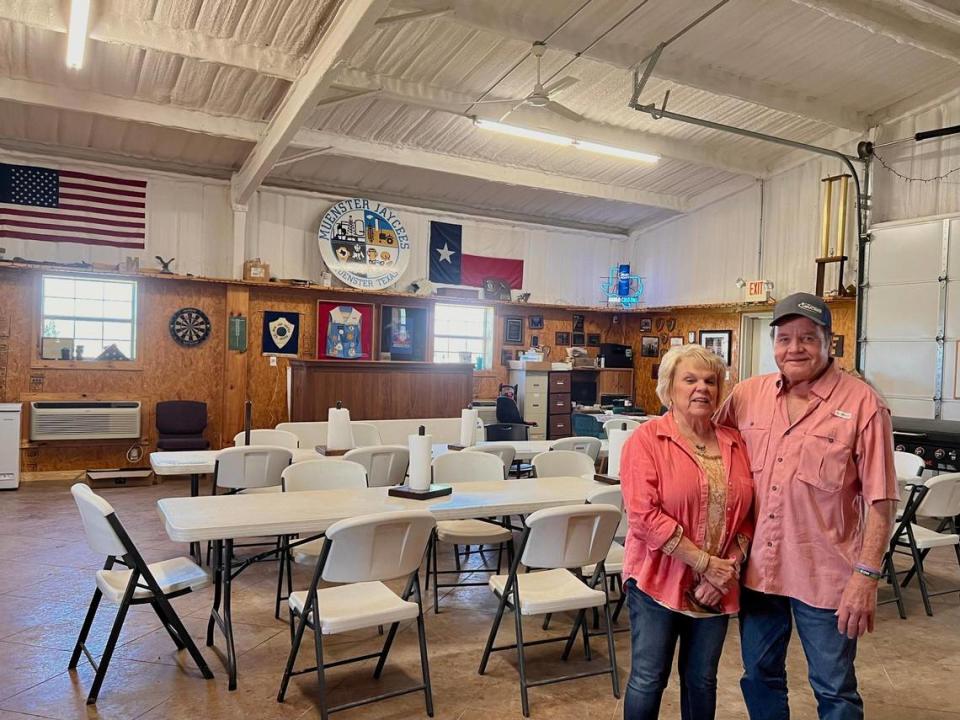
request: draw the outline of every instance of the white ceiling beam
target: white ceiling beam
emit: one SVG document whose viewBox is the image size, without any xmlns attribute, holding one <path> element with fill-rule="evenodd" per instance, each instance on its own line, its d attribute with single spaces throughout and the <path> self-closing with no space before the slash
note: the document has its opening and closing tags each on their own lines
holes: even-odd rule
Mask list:
<svg viewBox="0 0 960 720">
<path fill-rule="evenodd" d="M 916 13 L 906 14 L 887 4 L 873 0 L 792 0 L 795 2 L 839 20 L 855 25 L 870 32 L 893 39 L 898 43 L 911 46 L 960 64 L 960 33 L 954 32 L 945 24 L 932 17 L 929 22 L 920 21 Z"/>
<path fill-rule="evenodd" d="M 88 33 L 90 39 L 99 42 L 122 45 L 172 54 L 200 61 L 235 67 L 290 81 L 296 78 L 304 62 L 302 58 L 273 48 L 241 43 L 231 38 L 217 38 L 189 29 L 174 28 L 147 20 L 139 20 L 133 17 L 119 17 L 105 13 L 97 15 Z M 64 34 L 68 31 L 60 3 L 49 0 L 30 0 L 26 2 L 0 2 L 0 19 L 38 29 Z"/>
<path fill-rule="evenodd" d="M 868 120 L 871 127 L 875 127 L 900 120 L 907 116 L 919 113 L 936 106 L 940 106 L 948 100 L 960 94 L 960 84 L 956 78 L 951 78 L 947 80 L 922 89 L 917 92 L 869 114 Z"/>
<path fill-rule="evenodd" d="M 633 150 L 659 154 L 664 157 L 734 173 L 760 177 L 766 168 L 744 161 L 740 155 L 723 149 L 675 139 L 644 131 L 634 130 L 593 122 L 574 122 L 545 111 L 533 111 L 523 108 L 510 115 L 507 122 L 526 127 L 534 127 L 556 133 Z M 336 84 L 357 89 L 379 89 L 378 98 L 459 115 L 463 114 L 473 103 L 474 97 L 423 84 L 368 73 L 353 68 L 343 67 L 338 71 Z M 507 104 L 479 104 L 472 111 L 473 115 L 493 120 L 499 120 Z"/>
<path fill-rule="evenodd" d="M 101 116 L 248 142 L 257 142 L 266 123 L 225 116 L 220 116 L 180 107 L 124 98 L 88 91 L 83 91 L 31 81 L 0 77 L 0 100 L 5 100 Z"/>
<path fill-rule="evenodd" d="M 854 109 L 841 107 L 787 88 L 734 73 L 720 67 L 683 58 L 678 52 L 669 49 L 662 54 L 653 71 L 654 77 L 719 95 L 732 97 L 767 108 L 849 129 L 863 130 L 866 126 L 863 114 Z M 528 43 L 542 38 L 551 31 L 550 19 L 529 13 L 518 16 L 506 7 L 500 9 L 470 0 L 455 0 L 455 13 L 448 18 L 456 22 Z M 607 64 L 623 70 L 632 68 L 645 56 L 645 49 L 634 45 L 603 42 L 582 56 L 586 59 Z M 571 55 L 580 53 L 592 38 L 578 41 L 567 32 L 550 41 L 549 48 Z"/>
<path fill-rule="evenodd" d="M 374 23 L 377 27 L 420 20 L 430 19 L 453 13 L 453 7 L 443 7 L 435 9 L 413 11 L 380 18 Z"/>
<path fill-rule="evenodd" d="M 659 207 L 679 212 L 686 210 L 686 201 L 679 197 L 550 173 L 518 166 L 509 166 L 499 162 L 457 157 L 413 148 L 387 145 L 321 131 L 301 130 L 296 137 L 295 144 L 330 148 L 326 154 L 356 158 L 445 173 L 492 182 L 550 191 L 583 197 Z"/>
<path fill-rule="evenodd" d="M 302 129 L 293 136 L 290 145 L 309 152 L 321 151 L 327 154 L 385 162 L 490 181 L 573 195 L 662 207 L 682 212 L 687 206 L 682 198 L 547 173 L 524 167 L 509 167 L 499 163 L 468 158 L 460 158 L 413 148 L 396 147 L 324 132 Z M 97 115 L 120 120 L 156 125 L 167 128 L 255 143 L 264 133 L 267 123 L 214 116 L 207 113 L 95 93 L 76 91 L 29 81 L 0 78 L 0 100 L 17 102 Z"/>
<path fill-rule="evenodd" d="M 342 0 L 324 29 L 315 49 L 284 97 L 269 123 L 262 137 L 234 177 L 232 184 L 233 200 L 240 204 L 245 204 L 282 154 L 334 80 L 334 68 L 373 30 L 373 24 L 388 6 L 388 0 Z"/>
</svg>

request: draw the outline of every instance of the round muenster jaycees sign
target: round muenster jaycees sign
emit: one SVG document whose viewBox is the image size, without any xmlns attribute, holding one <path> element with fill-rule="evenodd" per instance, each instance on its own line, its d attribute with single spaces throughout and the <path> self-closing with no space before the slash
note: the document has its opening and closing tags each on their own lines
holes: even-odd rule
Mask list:
<svg viewBox="0 0 960 720">
<path fill-rule="evenodd" d="M 377 289 L 389 287 L 397 281 L 405 270 L 409 261 L 410 247 L 407 233 L 399 216 L 391 209 L 375 201 L 353 198 L 338 202 L 329 209 L 321 220 L 318 232 L 318 242 L 322 258 L 332 273 L 346 284 L 356 288 Z"/>
</svg>

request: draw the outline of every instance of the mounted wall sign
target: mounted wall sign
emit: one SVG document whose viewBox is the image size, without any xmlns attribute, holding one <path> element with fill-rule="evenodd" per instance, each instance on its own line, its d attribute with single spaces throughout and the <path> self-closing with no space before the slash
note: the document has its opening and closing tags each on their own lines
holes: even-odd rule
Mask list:
<svg viewBox="0 0 960 720">
<path fill-rule="evenodd" d="M 202 310 L 188 307 L 176 311 L 171 318 L 169 325 L 171 335 L 176 342 L 183 346 L 195 346 L 207 339 L 211 330 L 211 324 L 208 318 Z"/>
<path fill-rule="evenodd" d="M 341 201 L 333 205 L 322 218 L 318 232 L 318 242 L 322 259 L 333 274 L 350 287 L 375 290 L 388 287 L 397 282 L 409 264 L 410 246 L 406 230 L 396 212 L 376 201 L 354 198 Z"/>
</svg>

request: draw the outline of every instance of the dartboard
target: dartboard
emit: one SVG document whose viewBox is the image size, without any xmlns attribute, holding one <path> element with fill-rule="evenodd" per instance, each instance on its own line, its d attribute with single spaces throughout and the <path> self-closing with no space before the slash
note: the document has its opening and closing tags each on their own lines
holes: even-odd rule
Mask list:
<svg viewBox="0 0 960 720">
<path fill-rule="evenodd" d="M 171 335 L 176 342 L 184 346 L 196 346 L 208 338 L 211 328 L 211 324 L 204 312 L 197 308 L 183 308 L 175 312 L 170 321 L 169 326 Z"/>
</svg>

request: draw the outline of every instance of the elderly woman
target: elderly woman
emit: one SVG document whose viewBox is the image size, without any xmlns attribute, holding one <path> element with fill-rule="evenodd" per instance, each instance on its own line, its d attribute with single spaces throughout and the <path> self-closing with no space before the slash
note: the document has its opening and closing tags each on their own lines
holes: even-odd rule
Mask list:
<svg viewBox="0 0 960 720">
<path fill-rule="evenodd" d="M 730 615 L 739 610 L 739 568 L 745 560 L 752 531 L 752 480 L 745 448 L 737 431 L 715 425 L 712 419 L 722 392 L 726 369 L 720 357 L 695 344 L 670 349 L 661 362 L 657 393 L 669 412 L 638 427 L 624 448 L 620 476 L 629 525 L 623 569 L 632 633 L 632 664 L 624 708 L 625 720 L 657 719 L 664 688 L 668 681 L 678 638 L 681 691 L 681 715 L 684 720 L 707 720 L 715 717 L 717 669 Z"/>
</svg>

